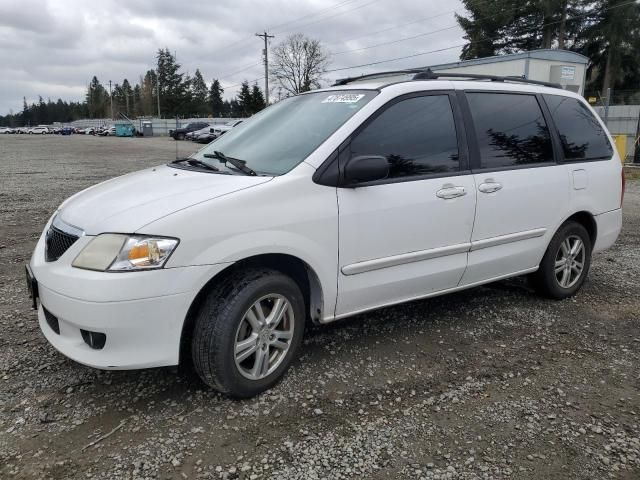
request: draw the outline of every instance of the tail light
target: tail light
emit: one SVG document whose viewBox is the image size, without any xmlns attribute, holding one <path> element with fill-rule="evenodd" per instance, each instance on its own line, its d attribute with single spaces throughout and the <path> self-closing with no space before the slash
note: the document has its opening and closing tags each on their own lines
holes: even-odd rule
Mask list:
<svg viewBox="0 0 640 480">
<path fill-rule="evenodd" d="M 626 182 L 624 170 L 624 167 L 621 172 L 621 193 L 620 208 L 622 208 L 624 197 Z"/>
</svg>

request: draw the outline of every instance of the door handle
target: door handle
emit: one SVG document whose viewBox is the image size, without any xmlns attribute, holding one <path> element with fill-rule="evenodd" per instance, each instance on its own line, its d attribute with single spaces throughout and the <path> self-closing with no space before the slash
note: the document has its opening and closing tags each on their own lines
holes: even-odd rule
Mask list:
<svg viewBox="0 0 640 480">
<path fill-rule="evenodd" d="M 436 192 L 436 197 L 443 199 L 451 199 L 462 196 L 466 195 L 466 191 L 464 187 L 460 186 L 455 186 L 451 184 L 445 184 L 442 188 Z"/>
<path fill-rule="evenodd" d="M 482 192 L 483 193 L 493 193 L 498 191 L 502 189 L 502 185 L 500 183 L 496 182 L 492 179 L 488 179 L 483 183 L 478 186 L 478 190 Z"/>
</svg>

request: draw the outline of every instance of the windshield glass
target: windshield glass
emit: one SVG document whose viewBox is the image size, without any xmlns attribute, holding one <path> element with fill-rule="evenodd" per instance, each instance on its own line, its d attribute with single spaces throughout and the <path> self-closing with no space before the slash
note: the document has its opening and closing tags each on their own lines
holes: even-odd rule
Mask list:
<svg viewBox="0 0 640 480">
<path fill-rule="evenodd" d="M 205 156 L 220 152 L 226 156 L 244 161 L 248 167 L 262 175 L 283 175 L 300 163 L 329 137 L 335 131 L 374 97 L 379 92 L 362 90 L 350 90 L 346 91 L 329 91 L 309 93 L 285 99 L 273 105 L 241 123 L 224 134 L 196 153 L 192 157 L 224 169 L 219 161 Z"/>
</svg>

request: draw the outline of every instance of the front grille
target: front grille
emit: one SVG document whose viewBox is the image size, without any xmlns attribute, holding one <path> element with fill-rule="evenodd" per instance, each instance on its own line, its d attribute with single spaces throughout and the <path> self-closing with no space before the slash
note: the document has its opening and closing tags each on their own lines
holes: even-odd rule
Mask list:
<svg viewBox="0 0 640 480">
<path fill-rule="evenodd" d="M 55 261 L 67 251 L 79 237 L 62 231 L 52 226 L 51 226 L 46 235 L 45 242 L 45 257 L 47 262 Z"/>
</svg>

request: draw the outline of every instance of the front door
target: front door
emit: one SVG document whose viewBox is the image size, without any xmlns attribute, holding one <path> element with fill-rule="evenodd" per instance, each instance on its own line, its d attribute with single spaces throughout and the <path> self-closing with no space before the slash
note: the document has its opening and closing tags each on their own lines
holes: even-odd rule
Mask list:
<svg viewBox="0 0 640 480">
<path fill-rule="evenodd" d="M 339 224 L 339 259 L 337 317 L 387 304 L 400 302 L 457 286 L 465 270 L 473 224 L 476 196 L 476 190 L 473 177 L 467 169 L 465 144 L 462 135 L 460 122 L 455 121 L 459 116 L 455 97 L 446 92 L 416 94 L 396 99 L 374 115 L 353 138 L 340 155 L 340 163 L 361 155 L 384 155 L 389 162 L 390 172 L 387 179 L 351 188 L 338 188 Z"/>
</svg>

